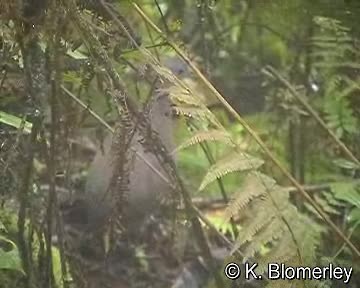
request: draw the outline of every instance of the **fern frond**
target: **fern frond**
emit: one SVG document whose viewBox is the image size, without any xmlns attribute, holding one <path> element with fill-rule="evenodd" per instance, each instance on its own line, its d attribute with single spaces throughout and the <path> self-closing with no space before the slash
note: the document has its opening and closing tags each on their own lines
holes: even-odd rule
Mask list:
<svg viewBox="0 0 360 288">
<path fill-rule="evenodd" d="M 266 271 L 269 263 L 274 263 L 295 264 L 294 266 L 298 265 L 299 262 L 294 263 L 294 259 L 295 253 L 294 246 L 290 236 L 289 233 L 283 233 L 282 237 L 272 243 L 272 247 L 263 255 L 257 258 L 257 261 L 259 266 L 257 270 L 261 273 Z"/>
<path fill-rule="evenodd" d="M 269 281 L 269 283 L 264 287 L 269 288 L 306 288 L 304 287 L 308 288 L 308 286 L 304 286 L 304 285 L 303 281 L 294 279 L 295 280 L 275 280 Z"/>
<path fill-rule="evenodd" d="M 273 250 L 268 254 L 272 256 L 272 257 L 269 263 L 283 263 L 286 265 L 293 266 L 297 266 L 301 265 L 301 263 L 297 253 L 296 252 L 297 246 L 296 248 L 292 240 L 290 233 L 284 233 L 280 239 L 276 243 L 276 247 L 277 249 L 275 254 Z"/>
<path fill-rule="evenodd" d="M 295 288 L 293 284 L 289 281 L 281 280 L 276 280 L 274 281 L 269 281 L 269 283 L 264 287 L 269 288 Z"/>
<path fill-rule="evenodd" d="M 207 186 L 214 181 L 230 173 L 243 171 L 254 170 L 258 168 L 263 165 L 264 161 L 244 153 L 234 152 L 229 155 L 212 166 L 210 168 L 207 173 L 203 179 L 201 184 L 198 190 L 201 191 Z"/>
<path fill-rule="evenodd" d="M 173 74 L 171 70 L 166 67 L 161 65 L 150 53 L 150 52 L 144 49 L 143 52 L 148 56 L 148 60 L 151 66 L 161 78 L 164 81 L 166 81 L 173 85 L 175 85 L 179 83 L 179 79 Z"/>
<path fill-rule="evenodd" d="M 334 61 L 332 62 L 324 60 L 325 61 L 317 61 L 314 65 L 315 68 L 345 68 L 360 69 L 360 64 L 351 62 L 340 62 Z"/>
<path fill-rule="evenodd" d="M 284 230 L 280 237 L 277 238 L 272 244 L 272 248 L 262 257 L 260 257 L 258 261 L 259 265 L 259 270 L 266 269 L 268 263 L 283 263 L 290 266 L 312 266 L 316 257 L 316 250 L 319 244 L 321 234 L 325 230 L 309 218 L 298 214 L 295 209 L 290 213 L 294 216 L 287 215 L 287 218 L 292 227 L 294 234 L 294 236 L 288 231 Z M 297 239 L 302 239 L 296 243 L 292 240 L 293 236 Z M 298 253 L 300 251 L 301 259 L 299 257 Z"/>
<path fill-rule="evenodd" d="M 169 94 L 171 101 L 177 105 L 189 105 L 193 106 L 200 107 L 203 105 L 200 98 L 193 95 L 192 91 L 183 87 L 179 86 L 172 86 L 170 87 L 161 89 L 160 91 Z"/>
<path fill-rule="evenodd" d="M 234 148 L 234 144 L 230 134 L 224 130 L 220 130 L 214 129 L 213 130 L 205 131 L 200 131 L 196 133 L 189 139 L 182 143 L 176 150 L 181 150 L 200 143 L 205 142 L 212 142 L 217 141 L 229 146 L 233 146 Z"/>
<path fill-rule="evenodd" d="M 317 220 L 321 220 L 322 219 L 321 217 L 315 209 L 310 204 L 306 203 L 304 205 L 307 211 L 311 214 L 313 215 L 311 216 L 315 216 Z"/>
<path fill-rule="evenodd" d="M 319 16 L 315 16 L 317 17 L 314 17 L 314 22 L 318 25 L 325 30 L 334 31 L 338 37 L 343 36 L 341 35 L 345 35 L 351 30 L 347 27 L 342 25 L 340 20 L 335 19 L 326 17 Z"/>
<path fill-rule="evenodd" d="M 250 241 L 248 245 L 242 250 L 244 254 L 248 257 L 253 257 L 256 253 L 261 251 L 261 248 L 265 247 L 266 245 L 271 244 L 282 236 L 286 229 L 286 228 L 280 218 L 276 217 L 274 217 L 271 222 L 267 224 L 264 228 L 264 229 L 259 230 L 259 231 L 254 238 L 254 241 Z"/>
<path fill-rule="evenodd" d="M 331 185 L 331 189 L 336 199 L 341 200 L 351 204 L 359 208 L 360 208 L 360 190 L 358 189 L 358 185 L 360 185 L 356 182 L 339 182 Z"/>
<path fill-rule="evenodd" d="M 315 194 L 314 199 L 317 203 L 322 208 L 324 212 L 329 213 L 327 214 L 339 215 L 341 214 L 340 211 L 331 206 L 327 199 L 322 198 L 320 195 L 316 195 Z"/>
<path fill-rule="evenodd" d="M 273 203 L 276 207 L 277 208 L 275 209 L 284 214 L 288 213 L 289 209 L 295 209 L 295 206 L 290 203 L 289 198 L 290 198 L 289 191 L 285 188 L 277 185 L 271 190 L 272 191 L 268 190 L 267 191 L 271 196 Z"/>
<path fill-rule="evenodd" d="M 210 124 L 216 128 L 221 128 L 222 126 L 218 121 L 214 115 L 212 113 L 205 109 L 196 107 L 197 106 L 174 106 L 174 110 L 177 115 L 181 115 L 198 121 L 202 121 Z"/>
<path fill-rule="evenodd" d="M 326 191 L 322 193 L 322 195 L 326 200 L 329 204 L 330 205 L 336 207 L 344 207 L 347 205 L 343 202 L 342 202 L 335 197 L 334 196 L 331 192 L 328 192 Z"/>
<path fill-rule="evenodd" d="M 251 241 L 257 241 L 253 239 L 256 234 L 262 229 L 271 224 L 272 220 L 277 216 L 273 212 L 274 209 L 271 206 L 271 201 L 267 198 L 264 200 L 260 200 L 255 203 L 261 207 L 256 207 L 256 215 L 250 215 L 248 219 L 242 225 L 243 228 L 239 234 L 238 238 L 236 241 L 235 246 L 239 247 L 244 244 Z M 270 211 L 266 210 L 270 208 Z"/>
<path fill-rule="evenodd" d="M 228 206 L 225 211 L 224 221 L 229 221 L 233 217 L 246 206 L 251 200 L 260 196 L 266 193 L 267 187 L 271 187 L 275 185 L 275 181 L 271 178 L 265 175 L 258 172 L 250 172 L 246 177 L 242 186 L 241 187 L 240 191 L 235 194 L 234 199 Z M 258 180 L 261 179 L 261 181 Z"/>
<path fill-rule="evenodd" d="M 325 227 L 313 221 L 309 221 L 307 217 L 301 216 L 297 220 L 293 222 L 295 234 L 297 238 L 302 240 L 299 243 L 299 249 L 304 260 L 306 265 L 310 265 L 314 263 L 316 258 L 316 252 L 320 242 L 321 242 L 321 234 L 327 231 Z"/>
<path fill-rule="evenodd" d="M 267 176 L 256 172 L 251 172 L 245 180 L 243 187 L 248 187 L 248 189 L 243 189 L 241 198 L 233 200 L 245 203 L 239 206 L 233 204 L 234 210 L 241 211 L 241 215 L 246 215 L 247 218 L 241 224 L 242 229 L 239 231 L 239 235 L 233 247 L 233 252 L 237 249 L 241 249 L 245 259 L 252 259 L 255 257 L 259 265 L 257 272 L 264 273 L 267 269 L 269 263 L 284 263 L 285 265 L 294 267 L 307 265 L 311 266 L 315 261 L 316 250 L 320 242 L 321 233 L 324 231 L 322 227 L 314 222 L 311 218 L 301 214 L 298 211 L 289 201 L 289 192 L 275 184 L 274 180 Z M 272 285 L 281 285 L 278 287 L 287 287 L 290 282 L 282 281 L 271 281 Z M 257 179 L 258 183 L 248 184 Z M 234 211 L 228 214 L 234 217 Z M 290 281 L 294 285 L 298 282 Z"/>
<path fill-rule="evenodd" d="M 245 253 L 246 257 L 251 257 L 262 248 L 265 244 L 269 244 L 279 236 L 287 229 L 283 220 L 280 216 L 283 214 L 284 218 L 288 219 L 286 212 L 290 210 L 281 211 L 284 207 L 288 207 L 286 203 L 281 206 L 274 205 L 274 201 L 273 197 L 277 198 L 281 195 L 280 199 L 283 199 L 285 194 L 288 198 L 288 193 L 284 192 L 278 186 L 274 186 L 273 190 L 267 192 L 259 199 L 253 199 L 253 208 L 246 207 L 249 215 L 248 219 L 242 224 L 243 228 L 234 246 L 239 248 L 239 247 L 249 242 L 251 248 L 245 247 L 245 249 L 249 249 L 249 254 Z M 270 192 L 274 195 L 272 197 L 268 196 Z M 276 197 L 275 191 L 278 191 L 278 196 Z"/>
<path fill-rule="evenodd" d="M 330 35 L 317 35 L 312 38 L 315 43 L 323 42 L 327 43 L 328 42 L 332 42 L 336 44 L 339 42 L 347 42 L 351 43 L 352 42 L 352 38 L 347 35 L 338 36 L 338 37 Z"/>
</svg>

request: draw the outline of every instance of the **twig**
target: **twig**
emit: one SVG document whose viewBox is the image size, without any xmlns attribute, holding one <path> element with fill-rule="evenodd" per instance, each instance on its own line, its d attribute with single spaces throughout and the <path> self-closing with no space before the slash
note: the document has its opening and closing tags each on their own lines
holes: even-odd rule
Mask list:
<svg viewBox="0 0 360 288">
<path fill-rule="evenodd" d="M 163 24 L 165 31 L 166 34 L 169 35 L 170 35 L 170 30 L 167 24 L 165 17 L 157 0 L 154 0 L 156 6 L 160 14 L 161 18 L 161 20 Z"/>
</svg>

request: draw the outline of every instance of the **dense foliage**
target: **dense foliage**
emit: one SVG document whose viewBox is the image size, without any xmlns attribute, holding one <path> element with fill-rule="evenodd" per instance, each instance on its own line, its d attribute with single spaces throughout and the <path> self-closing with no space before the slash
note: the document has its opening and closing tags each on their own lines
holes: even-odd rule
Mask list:
<svg viewBox="0 0 360 288">
<path fill-rule="evenodd" d="M 341 287 L 342 281 L 266 281 L 267 263 L 283 263 L 290 266 L 327 266 L 331 264 L 353 268 L 353 275 L 347 287 L 356 287 L 360 281 L 359 251 L 360 231 L 360 130 L 359 73 L 360 69 L 359 30 L 360 4 L 356 1 L 311 1 L 307 0 L 273 1 L 226 0 L 166 1 L 38 0 L 0 1 L 0 201 L 0 287 L 225 287 L 308 287 Z M 66 214 L 71 195 L 83 195 L 87 175 L 93 156 L 102 149 L 104 136 L 109 131 L 114 134 L 113 161 L 116 168 L 109 189 L 115 208 L 108 220 L 94 226 L 81 227 L 81 206 L 71 206 L 71 214 Z M 173 193 L 160 198 L 162 210 L 157 214 L 146 214 L 146 203 L 138 203 L 138 211 L 143 210 L 149 221 L 141 224 L 127 219 L 126 210 L 132 166 L 129 154 L 134 133 L 145 151 L 150 151 L 162 165 L 158 176 L 169 182 Z M 175 131 L 178 148 L 169 152 L 151 122 L 151 100 L 158 92 L 168 96 L 172 103 L 176 121 Z M 257 273 L 264 275 L 263 281 L 227 280 L 223 273 L 224 265 L 230 261 L 258 263 Z M 180 284 L 185 266 L 193 275 L 193 281 Z M 176 165 L 171 157 L 176 154 Z"/>
</svg>

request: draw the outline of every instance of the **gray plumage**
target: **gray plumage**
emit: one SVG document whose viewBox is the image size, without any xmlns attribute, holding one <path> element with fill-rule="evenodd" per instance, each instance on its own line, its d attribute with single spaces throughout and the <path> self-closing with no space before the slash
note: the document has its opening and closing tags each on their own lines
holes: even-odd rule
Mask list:
<svg viewBox="0 0 360 288">
<path fill-rule="evenodd" d="M 143 146 L 139 143 L 140 137 L 138 132 L 135 134 L 128 153 L 131 153 L 132 159 L 130 167 L 129 184 L 129 190 L 126 211 L 129 220 L 129 224 L 135 228 L 140 225 L 145 218 L 157 212 L 159 205 L 159 198 L 170 192 L 170 186 L 145 163 L 142 159 L 135 155 L 134 150 L 140 154 L 157 170 L 166 176 L 166 174 L 163 170 L 155 155 L 145 150 Z M 107 193 L 114 170 L 113 156 L 111 151 L 112 135 L 108 135 L 104 142 L 104 151 L 97 152 L 88 172 L 83 201 L 86 208 L 86 216 L 89 229 L 97 229 L 103 226 L 111 211 L 115 201 L 111 198 L 110 193 Z M 150 105 L 149 120 L 153 130 L 157 132 L 163 143 L 170 153 L 175 147 L 173 138 L 174 124 L 170 100 L 167 96 L 156 91 L 154 96 Z M 189 73 L 185 63 L 181 60 L 173 58 L 169 58 L 164 61 L 164 65 L 176 75 L 180 77 L 188 77 Z"/>
<path fill-rule="evenodd" d="M 138 224 L 142 219 L 156 210 L 159 203 L 159 196 L 169 193 L 170 189 L 169 185 L 154 172 L 135 152 L 136 151 L 140 154 L 157 170 L 166 175 L 157 159 L 155 155 L 145 150 L 139 142 L 141 138 L 137 131 L 134 136 L 128 153 L 131 153 L 129 184 L 128 204 L 127 209 L 129 220 L 132 224 Z M 112 135 L 108 135 L 104 142 L 104 151 L 98 151 L 91 165 L 89 170 L 85 188 L 85 198 L 90 202 L 89 222 L 96 222 L 100 219 L 107 216 L 107 212 L 111 211 L 111 206 L 114 202 L 110 194 L 106 194 L 114 171 L 113 155 L 111 154 Z M 151 105 L 149 117 L 152 129 L 156 131 L 163 142 L 168 151 L 172 151 L 175 147 L 173 139 L 173 121 L 170 101 L 166 95 L 157 95 Z"/>
</svg>

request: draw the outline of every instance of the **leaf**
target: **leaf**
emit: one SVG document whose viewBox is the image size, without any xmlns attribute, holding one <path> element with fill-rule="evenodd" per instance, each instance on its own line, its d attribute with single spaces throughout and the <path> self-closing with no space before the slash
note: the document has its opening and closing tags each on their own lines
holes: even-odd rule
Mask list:
<svg viewBox="0 0 360 288">
<path fill-rule="evenodd" d="M 253 199 L 262 195 L 265 194 L 267 189 L 272 189 L 275 184 L 275 181 L 263 174 L 255 172 L 256 173 L 250 173 L 246 177 L 242 186 L 241 187 L 240 191 L 236 193 L 234 200 L 230 202 L 229 206 L 226 208 L 225 213 L 224 221 L 229 221 L 229 219 L 236 215 L 240 211 L 244 209 L 248 204 Z"/>
<path fill-rule="evenodd" d="M 258 201 L 256 210 L 256 214 L 252 213 L 250 217 L 242 224 L 243 229 L 236 242 L 237 247 L 241 247 L 244 244 L 248 242 L 257 241 L 256 236 L 261 229 L 267 229 L 273 226 L 270 224 L 274 221 L 277 221 L 277 216 L 272 203 L 269 198 L 265 198 L 264 200 Z M 253 255 L 249 256 L 250 257 Z"/>
<path fill-rule="evenodd" d="M 7 112 L 0 111 L 0 122 L 13 127 L 17 129 L 23 128 L 23 130 L 24 132 L 29 134 L 31 131 L 32 127 L 32 123 L 18 117 L 17 116 L 6 113 Z"/>
<path fill-rule="evenodd" d="M 256 169 L 263 165 L 264 161 L 249 155 L 242 153 L 235 152 L 229 155 L 212 166 L 210 168 L 204 178 L 198 190 L 201 191 L 208 185 L 214 181 L 230 173 Z"/>
<path fill-rule="evenodd" d="M 0 269 L 16 270 L 17 271 L 24 273 L 22 269 L 21 260 L 18 249 L 15 244 L 15 243 L 8 239 L 0 235 L 0 242 L 4 242 L 10 245 L 11 247 L 12 248 L 8 251 L 4 251 L 1 247 L 0 250 Z"/>
<path fill-rule="evenodd" d="M 349 214 L 347 218 L 347 220 L 351 223 L 355 223 L 356 225 L 360 223 L 360 208 L 355 207 L 355 208 L 352 209 Z"/>
<path fill-rule="evenodd" d="M 81 85 L 82 81 L 80 77 L 78 77 L 76 73 L 71 71 L 68 72 L 63 74 L 63 81 L 65 82 L 69 82 L 77 85 Z"/>
<path fill-rule="evenodd" d="M 353 170 L 360 169 L 359 165 L 358 165 L 355 163 L 342 158 L 340 158 L 333 161 L 333 163 L 339 167 L 344 169 Z"/>
<path fill-rule="evenodd" d="M 257 233 L 255 238 L 254 241 L 249 241 L 249 239 L 248 238 L 249 244 L 244 251 L 247 257 L 251 257 L 256 253 L 265 245 L 269 243 L 273 243 L 276 239 L 280 238 L 283 234 L 285 230 L 284 225 L 280 218 L 275 218 L 265 226 L 264 229 L 259 229 L 258 233 Z M 236 246 L 235 244 L 233 249 L 237 248 L 236 249 L 236 250 L 241 246 L 237 247 Z M 242 243 L 237 240 L 238 244 Z M 238 237 L 241 239 L 241 236 Z"/>
<path fill-rule="evenodd" d="M 175 106 L 174 109 L 176 114 L 178 115 L 182 115 L 189 118 L 193 118 L 200 121 L 208 122 L 210 123 L 216 127 L 221 127 L 221 125 L 216 118 L 211 112 L 206 109 L 193 106 Z"/>
<path fill-rule="evenodd" d="M 83 60 L 88 59 L 88 56 L 87 56 L 79 51 L 80 50 L 71 51 L 73 50 L 68 50 L 66 54 L 71 57 L 77 60 Z"/>
<path fill-rule="evenodd" d="M 233 229 L 233 227 L 231 223 L 225 223 L 222 218 L 223 217 L 219 216 L 215 215 L 216 216 L 207 215 L 207 218 L 217 230 L 221 233 L 229 235 L 231 239 L 235 239 L 235 235 Z"/>
<path fill-rule="evenodd" d="M 327 200 L 322 198 L 318 195 L 316 195 L 315 194 L 314 199 L 317 203 L 323 210 L 325 212 L 329 214 L 339 215 L 341 214 L 339 210 L 331 206 Z"/>
<path fill-rule="evenodd" d="M 203 104 L 199 98 L 194 95 L 193 95 L 191 91 L 180 86 L 181 87 L 175 85 L 165 88 L 161 88 L 157 90 L 161 93 L 168 94 L 169 94 L 170 98 L 175 104 L 180 105 L 189 105 L 199 107 Z"/>
<path fill-rule="evenodd" d="M 206 141 L 209 142 L 218 141 L 230 146 L 234 146 L 233 141 L 232 143 L 231 135 L 225 131 L 219 130 L 217 130 L 213 129 L 215 130 L 203 131 L 199 131 L 189 139 L 187 140 L 179 146 L 176 150 L 179 150 L 184 149 L 189 147 Z"/>
<path fill-rule="evenodd" d="M 330 185 L 331 189 L 333 192 L 335 197 L 340 200 L 344 201 L 350 204 L 359 208 L 360 208 L 360 193 L 357 188 L 358 184 L 355 182 L 338 182 Z"/>
</svg>

